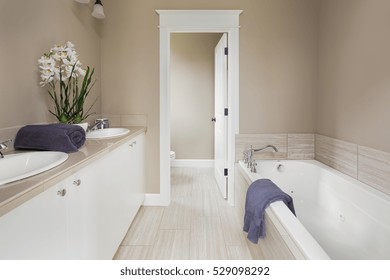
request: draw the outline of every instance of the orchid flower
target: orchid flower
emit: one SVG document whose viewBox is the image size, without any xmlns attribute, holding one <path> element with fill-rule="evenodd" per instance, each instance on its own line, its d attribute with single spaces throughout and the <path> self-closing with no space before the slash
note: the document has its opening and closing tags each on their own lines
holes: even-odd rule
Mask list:
<svg viewBox="0 0 390 280">
<path fill-rule="evenodd" d="M 48 92 L 55 105 L 55 112 L 50 111 L 60 122 L 71 123 L 77 123 L 83 120 L 89 116 L 89 112 L 94 103 L 85 114 L 83 108 L 85 100 L 89 93 L 94 83 L 91 84 L 91 79 L 95 69 L 83 69 L 82 64 L 79 60 L 74 44 L 69 41 L 63 46 L 59 45 L 55 45 L 51 48 L 49 53 L 44 54 L 38 61 L 41 76 L 40 86 L 43 87 L 49 84 L 50 88 Z M 78 76 L 84 77 L 81 86 L 78 86 Z"/>
</svg>

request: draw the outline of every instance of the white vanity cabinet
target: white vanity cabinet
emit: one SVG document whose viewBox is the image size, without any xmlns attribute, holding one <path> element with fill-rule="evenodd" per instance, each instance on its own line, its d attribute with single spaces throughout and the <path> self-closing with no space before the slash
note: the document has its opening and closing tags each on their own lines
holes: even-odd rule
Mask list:
<svg viewBox="0 0 390 280">
<path fill-rule="evenodd" d="M 0 259 L 67 259 L 67 242 L 66 207 L 66 203 L 62 196 L 56 193 L 60 191 L 60 189 L 53 187 L 31 199 L 0 218 Z"/>
<path fill-rule="evenodd" d="M 99 159 L 73 175 L 65 181 L 64 187 L 67 191 L 66 197 L 63 198 L 67 200 L 67 222 L 68 236 L 67 259 L 97 259 L 99 254 L 99 242 L 101 241 L 98 237 L 98 222 L 99 220 L 98 213 L 100 206 L 98 203 L 98 197 L 100 185 L 100 179 L 99 177 L 101 161 Z"/>
<path fill-rule="evenodd" d="M 98 197 L 100 206 L 98 211 L 99 221 L 99 225 L 100 253 L 100 258 L 104 259 L 108 258 L 112 258 L 126 233 L 144 199 L 145 190 L 144 173 L 144 134 L 141 134 L 123 145 L 115 149 L 105 156 L 101 168 L 102 168 L 101 179 Z"/>
<path fill-rule="evenodd" d="M 145 183 L 144 174 L 144 132 L 98 159 L 93 161 L 77 172 L 51 187 L 4 215 L 0 219 L 0 259 L 111 259 L 119 246 L 144 199 L 144 187 Z"/>
</svg>

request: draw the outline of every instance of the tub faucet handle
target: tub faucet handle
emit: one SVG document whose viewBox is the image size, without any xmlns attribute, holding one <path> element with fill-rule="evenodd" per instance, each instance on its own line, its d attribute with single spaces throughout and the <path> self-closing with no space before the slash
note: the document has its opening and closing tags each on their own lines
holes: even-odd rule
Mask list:
<svg viewBox="0 0 390 280">
<path fill-rule="evenodd" d="M 251 167 L 251 171 L 252 173 L 256 173 L 257 171 L 257 167 L 256 169 L 257 164 L 255 160 L 252 160 Z"/>
<path fill-rule="evenodd" d="M 250 151 L 246 150 L 243 152 L 244 158 L 244 163 L 247 164 L 249 160 L 249 152 Z"/>
<path fill-rule="evenodd" d="M 247 168 L 252 168 L 253 160 L 253 147 L 251 144 L 250 147 L 247 151 L 246 149 L 246 158 Z"/>
<path fill-rule="evenodd" d="M 2 152 L 1 151 L 8 149 L 8 145 L 7 147 L 6 143 L 11 142 L 12 142 L 12 139 L 9 139 L 5 141 L 1 141 L 0 144 L 0 158 L 4 158 L 4 156 Z"/>
</svg>

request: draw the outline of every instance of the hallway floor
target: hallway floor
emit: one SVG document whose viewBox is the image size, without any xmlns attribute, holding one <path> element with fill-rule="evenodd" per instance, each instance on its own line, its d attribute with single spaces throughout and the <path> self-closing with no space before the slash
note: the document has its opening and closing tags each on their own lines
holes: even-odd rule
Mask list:
<svg viewBox="0 0 390 280">
<path fill-rule="evenodd" d="M 114 259 L 128 260 L 133 259 L 139 260 L 156 259 L 182 259 L 186 260 L 197 259 L 205 260 L 210 259 L 252 259 L 242 229 L 242 223 L 236 219 L 233 210 L 221 196 L 215 181 L 212 168 L 171 168 L 171 204 L 167 207 L 141 207 L 128 232 L 116 254 Z"/>
</svg>

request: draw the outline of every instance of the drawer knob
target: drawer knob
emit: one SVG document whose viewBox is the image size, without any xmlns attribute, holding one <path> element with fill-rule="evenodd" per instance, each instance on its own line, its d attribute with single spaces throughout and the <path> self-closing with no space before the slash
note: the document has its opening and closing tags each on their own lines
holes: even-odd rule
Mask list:
<svg viewBox="0 0 390 280">
<path fill-rule="evenodd" d="M 64 197 L 66 194 L 66 189 L 61 189 L 63 190 L 58 190 L 57 195 Z"/>
<path fill-rule="evenodd" d="M 82 185 L 81 184 L 81 180 L 80 179 L 76 179 L 78 180 L 73 181 L 73 185 L 78 186 Z"/>
</svg>

